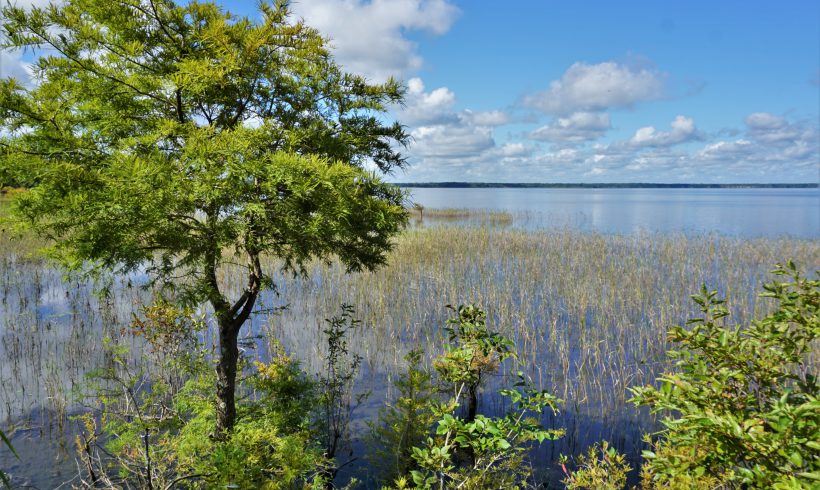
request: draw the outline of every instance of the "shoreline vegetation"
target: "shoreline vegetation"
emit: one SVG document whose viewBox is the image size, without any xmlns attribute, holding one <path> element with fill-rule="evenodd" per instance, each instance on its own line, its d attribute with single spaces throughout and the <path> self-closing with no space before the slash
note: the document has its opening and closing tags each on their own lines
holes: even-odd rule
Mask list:
<svg viewBox="0 0 820 490">
<path fill-rule="evenodd" d="M 578 455 L 597 441 L 608 440 L 637 470 L 644 445 L 641 435 L 658 430 L 654 416 L 630 407 L 628 387 L 647 385 L 673 366 L 665 351 L 672 347 L 666 334 L 669 325 L 682 324 L 698 312 L 687 296 L 705 282 L 727 299 L 732 323 L 743 324 L 774 311 L 771 304 L 755 295 L 762 283 L 772 280 L 771 267 L 789 256 L 809 270 L 820 262 L 816 241 L 791 238 L 742 239 L 716 235 L 687 236 L 678 234 L 611 235 L 567 229 L 524 230 L 514 227 L 518 214 L 472 209 L 408 209 L 413 225 L 398 235 L 387 266 L 376 271 L 349 275 L 340 261 L 310 263 L 306 277 L 294 279 L 278 271 L 272 278 L 281 296 L 265 295 L 242 340 L 249 360 L 270 361 L 273 349 L 265 345 L 270 341 L 294 357 L 306 373 L 320 373 L 325 356 L 322 318 L 332 318 L 341 303 L 354 305 L 362 325 L 346 341 L 351 355 L 361 358 L 361 371 L 355 386 L 369 386 L 374 392 L 357 414 L 357 421 L 374 421 L 382 401 L 395 402 L 397 394 L 391 384 L 407 367 L 404 359 L 413 349 L 424 353 L 418 360 L 420 368 L 431 369 L 447 338 L 442 328 L 450 314 L 442 305 L 473 302 L 488 311 L 488 324 L 513 342 L 518 355 L 490 377 L 477 399 L 479 412 L 495 416 L 510 407 L 494 391 L 509 382 L 520 369 L 540 388 L 565 400 L 561 415 L 541 418 L 549 429 L 566 428 L 566 435 L 535 452 L 539 476 L 555 483 L 565 475 L 555 473 L 558 454 Z M 152 297 L 152 291 L 140 289 L 138 276 L 113 280 L 104 297 L 94 296 L 94 285 L 76 279 L 66 284 L 61 273 L 31 251 L 42 243 L 27 235 L 15 240 L 7 232 L 0 262 L 7 310 L 1 324 L 5 362 L 0 362 L 2 386 L 28 386 L 25 396 L 3 391 L 4 430 L 38 404 L 57 416 L 74 413 L 71 389 L 105 361 L 103 336 L 114 336 Z M 231 295 L 239 294 L 245 284 L 239 267 L 227 267 L 219 271 L 220 282 Z M 151 351 L 141 339 L 121 338 L 116 345 L 128 345 L 134 363 Z M 349 466 L 347 476 L 367 476 L 367 466 Z M 808 354 L 808 365 L 815 369 L 820 361 L 816 350 Z M 279 270 L 276 259 L 265 259 L 265 268 Z M 0 461 L 9 471 L 14 472 L 15 461 Z M 47 426 L 47 421 L 30 420 L 29 426 Z"/>
<path fill-rule="evenodd" d="M 0 51 L 31 50 L 34 82 L 0 78 L 0 373 L 0 483 L 3 487 L 100 489 L 435 490 L 545 489 L 680 490 L 815 488 L 820 480 L 820 248 L 815 227 L 818 183 L 389 183 L 390 175 L 411 165 L 413 133 L 393 109 L 411 100 L 415 87 L 391 76 L 378 82 L 347 70 L 335 60 L 330 39 L 293 12 L 289 0 L 260 1 L 252 14 L 236 15 L 214 0 L 189 2 L 65 0 L 45 6 L 6 4 L 0 8 L 4 38 Z M 508 198 L 534 199 L 524 209 L 429 209 L 412 200 L 427 188 L 581 189 L 531 192 L 450 192 L 443 205 L 516 207 Z M 592 191 L 604 189 L 815 189 L 795 191 Z M 636 200 L 670 193 L 674 208 Z M 622 214 L 642 220 L 612 228 Z M 711 205 L 730 197 L 732 214 Z"/>
<path fill-rule="evenodd" d="M 590 189 L 634 189 L 649 188 L 672 189 L 735 189 L 758 188 L 820 188 L 820 183 L 774 183 L 770 184 L 748 183 L 713 184 L 705 183 L 578 183 L 520 183 L 498 182 L 413 182 L 409 183 L 394 183 L 397 187 L 404 188 L 540 188 L 551 188 L 560 189 L 567 188 Z"/>
</svg>

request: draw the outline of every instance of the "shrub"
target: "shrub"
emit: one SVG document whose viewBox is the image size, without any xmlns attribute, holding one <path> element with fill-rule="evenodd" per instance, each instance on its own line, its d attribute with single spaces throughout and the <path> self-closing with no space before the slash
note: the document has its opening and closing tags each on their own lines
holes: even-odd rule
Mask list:
<svg viewBox="0 0 820 490">
<path fill-rule="evenodd" d="M 576 461 L 578 469 L 570 474 L 566 468 L 567 458 L 562 456 L 561 465 L 567 477 L 564 481 L 567 490 L 620 490 L 626 485 L 627 475 L 631 468 L 623 455 L 618 453 L 615 449 L 610 447 L 607 441 L 603 441 L 600 445 L 596 444 L 590 447 L 587 454 L 579 456 Z"/>
<path fill-rule="evenodd" d="M 715 292 L 702 288 L 701 295 L 693 296 L 704 316 L 689 321 L 691 328 L 673 327 L 669 337 L 681 347 L 667 354 L 676 361 L 676 372 L 664 374 L 658 388 L 650 386 L 633 389 L 635 405 L 650 405 L 653 412 L 664 412 L 662 438 L 654 444 L 654 451 L 644 451 L 644 482 L 652 488 L 690 488 L 707 480 L 727 488 L 762 488 L 771 489 L 816 488 L 820 483 L 820 406 L 815 366 L 809 359 L 820 335 L 820 280 L 802 277 L 792 262 L 779 267 L 772 272 L 788 280 L 766 284 L 762 296 L 774 299 L 779 304 L 772 314 L 745 327 L 729 327 L 723 322 L 728 313 Z"/>
<path fill-rule="evenodd" d="M 323 469 L 331 466 L 323 455 L 311 426 L 318 401 L 315 382 L 301 370 L 299 364 L 275 344 L 271 362 L 242 367 L 247 376 L 240 381 L 243 396 L 239 403 L 236 425 L 229 438 L 215 438 L 213 432 L 216 411 L 213 393 L 214 371 L 196 334 L 205 326 L 192 318 L 192 312 L 161 300 L 144 309 L 144 318 L 137 318 L 120 334 L 143 337 L 150 344 L 146 355 L 137 366 L 127 360 L 127 350 L 114 339 L 106 340 L 110 362 L 89 380 L 87 388 L 99 403 L 96 410 L 81 417 L 84 431 L 77 441 L 84 473 L 81 483 L 92 488 L 174 488 L 228 487 L 280 489 L 322 487 Z"/>
<path fill-rule="evenodd" d="M 421 444 L 412 448 L 412 457 L 417 468 L 395 480 L 396 488 L 461 488 L 466 489 L 503 488 L 520 488 L 531 477 L 531 468 L 525 457 L 532 442 L 560 438 L 564 431 L 545 429 L 540 423 L 539 417 L 547 408 L 557 413 L 557 406 L 562 401 L 547 392 L 534 389 L 520 372 L 513 389 L 498 390 L 500 394 L 510 400 L 511 410 L 502 417 L 489 417 L 476 413 L 476 394 L 486 373 L 495 371 L 504 360 L 515 356 L 510 339 L 487 329 L 485 312 L 472 304 L 455 309 L 457 316 L 449 321 L 447 329 L 450 341 L 443 355 L 433 361 L 440 380 L 453 386 L 453 396 L 445 401 L 429 400 L 428 407 L 435 419 L 434 436 L 430 436 Z M 466 416 L 459 415 L 459 408 L 467 398 Z"/>
<path fill-rule="evenodd" d="M 431 372 L 421 367 L 422 350 L 413 350 L 405 356 L 408 366 L 406 372 L 402 374 L 394 384 L 400 394 L 393 403 L 389 403 L 379 411 L 378 421 L 369 423 L 370 431 L 368 438 L 372 451 L 368 458 L 369 466 L 374 469 L 382 481 L 392 481 L 419 468 L 413 457 L 412 447 L 423 445 L 425 440 L 431 433 L 431 426 L 436 421 L 432 409 L 436 396 L 436 389 Z"/>
</svg>

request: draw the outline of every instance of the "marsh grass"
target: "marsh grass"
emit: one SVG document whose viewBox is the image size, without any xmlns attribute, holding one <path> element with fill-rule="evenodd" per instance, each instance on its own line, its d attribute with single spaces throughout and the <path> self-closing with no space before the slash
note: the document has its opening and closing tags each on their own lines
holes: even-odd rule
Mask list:
<svg viewBox="0 0 820 490">
<path fill-rule="evenodd" d="M 425 225 L 457 224 L 480 225 L 498 226 L 511 225 L 514 221 L 521 222 L 525 213 L 521 212 L 513 213 L 514 212 L 486 209 L 446 208 L 425 208 L 422 206 L 416 206 L 407 209 L 411 220 L 411 225 Z"/>
<path fill-rule="evenodd" d="M 543 465 L 553 465 L 559 452 L 576 455 L 597 439 L 606 439 L 633 458 L 640 452 L 640 434 L 654 428 L 652 418 L 626 404 L 628 386 L 652 383 L 657 375 L 669 368 L 666 358 L 668 328 L 697 315 L 689 296 L 704 282 L 728 300 L 732 323 L 743 324 L 770 311 L 773 305 L 756 296 L 774 264 L 791 258 L 808 272 L 820 268 L 820 246 L 816 241 L 795 239 L 739 239 L 716 235 L 637 234 L 624 236 L 582 232 L 571 229 L 527 230 L 517 228 L 513 215 L 443 210 L 439 215 L 453 217 L 453 223 L 410 227 L 399 236 L 386 266 L 374 272 L 348 274 L 338 261 L 312 263 L 305 278 L 273 274 L 279 295 L 265 294 L 256 313 L 243 331 L 246 356 L 266 358 L 266 337 L 276 337 L 314 374 L 321 368 L 322 328 L 343 302 L 354 305 L 363 324 L 349 341 L 350 352 L 363 357 L 362 382 L 375 391 L 359 414 L 370 418 L 391 394 L 389 380 L 404 368 L 403 356 L 412 349 L 423 349 L 426 364 L 443 349 L 447 304 L 477 303 L 488 311 L 488 325 L 513 339 L 521 356 L 519 362 L 498 373 L 497 384 L 510 372 L 525 370 L 539 388 L 549 389 L 566 401 L 564 413 L 547 421 L 547 426 L 567 428 L 567 437 L 543 449 Z M 150 301 L 151 292 L 137 288 L 138 277 L 112 279 L 103 295 L 94 294 L 95 284 L 66 277 L 33 252 L 43 244 L 34 238 L 2 232 L 0 258 L 0 419 L 37 428 L 42 436 L 62 432 L 58 420 L 76 408 L 71 393 L 88 371 L 106 362 L 101 339 L 129 322 L 132 314 Z M 219 278 L 236 295 L 245 284 L 243 270 L 226 266 Z M 494 414 L 505 408 L 489 384 L 478 410 Z M 144 346 L 135 340 L 131 346 L 135 362 L 139 362 Z M 43 409 L 57 417 L 20 420 Z M 279 270 L 277 260 L 268 259 L 268 270 Z M 433 210 L 424 209 L 425 223 Z"/>
</svg>

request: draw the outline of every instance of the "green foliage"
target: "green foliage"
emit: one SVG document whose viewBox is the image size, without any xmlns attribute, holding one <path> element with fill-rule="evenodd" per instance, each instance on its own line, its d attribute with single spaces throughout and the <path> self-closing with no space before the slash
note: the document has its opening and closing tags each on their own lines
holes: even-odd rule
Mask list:
<svg viewBox="0 0 820 490">
<path fill-rule="evenodd" d="M 445 328 L 450 344 L 445 347 L 446 353 L 437 360 L 434 365 L 443 379 L 454 383 L 465 382 L 470 385 L 480 384 L 482 376 L 497 369 L 498 365 L 507 358 L 515 355 L 512 351 L 513 344 L 511 340 L 496 332 L 489 331 L 486 325 L 486 313 L 474 305 L 463 305 L 456 308 L 449 307 L 457 314 L 456 318 L 449 319 Z"/>
<path fill-rule="evenodd" d="M 203 322 L 194 318 L 190 309 L 181 309 L 159 298 L 155 303 L 143 309 L 143 318 L 134 318 L 130 327 L 121 331 L 121 337 L 104 339 L 108 359 L 105 366 L 90 374 L 82 397 L 94 402 L 93 411 L 79 417 L 82 430 L 76 442 L 87 476 L 87 484 L 93 486 L 115 486 L 120 482 L 130 482 L 146 488 L 164 487 L 177 478 L 179 470 L 175 444 L 177 435 L 185 423 L 189 411 L 180 409 L 177 398 L 183 390 L 187 381 L 209 367 L 204 358 L 198 335 L 205 327 Z M 151 345 L 140 363 L 129 362 L 127 341 L 134 337 L 142 337 Z"/>
<path fill-rule="evenodd" d="M 347 337 L 361 322 L 354 317 L 355 311 L 351 305 L 343 304 L 339 315 L 326 320 L 327 326 L 323 331 L 327 339 L 327 351 L 324 357 L 324 372 L 319 374 L 317 382 L 319 392 L 318 409 L 318 437 L 324 450 L 324 455 L 331 463 L 322 474 L 331 486 L 338 469 L 352 460 L 348 460 L 340 464 L 335 463 L 336 458 L 340 456 L 340 452 L 350 440 L 349 428 L 353 411 L 369 396 L 369 392 L 354 394 L 354 383 L 358 374 L 362 358 L 356 354 L 350 355 L 347 345 Z"/>
<path fill-rule="evenodd" d="M 352 269 L 380 264 L 390 236 L 404 220 L 399 193 L 356 167 L 370 158 L 385 171 L 403 162 L 389 143 L 407 139 L 399 126 L 384 126 L 375 115 L 402 95 L 394 81 L 372 86 L 360 77 L 343 73 L 333 62 L 318 32 L 289 18 L 287 6 L 261 4 L 260 21 L 232 16 L 211 2 L 177 5 L 167 0 L 152 2 L 150 8 L 133 1 L 102 3 L 90 0 L 73 0 L 59 6 L 40 9 L 3 8 L 5 48 L 43 47 L 54 53 L 39 57 L 33 65 L 38 84 L 28 87 L 11 78 L 0 83 L 0 122 L 12 132 L 1 144 L 9 172 L 37 175 L 39 184 L 17 204 L 21 215 L 34 229 L 59 239 L 56 253 L 68 263 L 78 266 L 88 259 L 125 271 L 150 261 L 157 273 L 168 274 L 174 268 L 192 266 L 199 273 L 210 254 L 229 246 L 241 254 L 267 252 L 285 258 L 288 268 L 298 268 L 309 258 L 337 252 Z"/>
<path fill-rule="evenodd" d="M 180 474 L 197 475 L 197 480 L 209 487 L 260 488 L 275 489 L 299 488 L 321 482 L 321 469 L 327 465 L 319 447 L 314 443 L 311 432 L 302 427 L 286 427 L 283 422 L 284 416 L 273 406 L 240 406 L 236 425 L 231 438 L 223 441 L 209 436 L 216 416 L 213 403 L 203 402 L 200 391 L 195 399 L 182 402 L 195 409 L 190 419 L 179 433 L 176 443 Z"/>
<path fill-rule="evenodd" d="M 4 182 L 33 182 L 33 188 L 15 201 L 18 221 L 54 242 L 50 254 L 72 269 L 128 271 L 141 270 L 191 304 L 208 300 L 219 323 L 219 354 L 222 360 L 217 366 L 218 435 L 223 438 L 235 422 L 236 340 L 262 289 L 273 285 L 261 259 L 267 256 L 280 257 L 285 271 L 302 272 L 307 261 L 338 256 L 349 270 L 371 269 L 384 263 L 393 236 L 407 221 L 402 192 L 362 168 L 371 163 L 384 172 L 404 165 L 404 157 L 395 150 L 409 140 L 399 123 L 385 124 L 382 115 L 390 104 L 401 102 L 404 89 L 394 80 L 375 85 L 336 66 L 320 33 L 291 17 L 286 2 L 260 3 L 257 17 L 235 17 L 212 2 L 128 1 L 67 0 L 44 8 L 22 9 L 9 4 L 2 8 L 3 49 L 31 49 L 40 55 L 31 65 L 37 83 L 26 85 L 14 79 L 0 80 L 0 124 L 6 131 L 0 141 L 0 174 Z M 229 298 L 218 280 L 220 269 L 229 264 L 244 265 L 247 284 L 238 298 Z"/>
<path fill-rule="evenodd" d="M 446 404 L 441 404 L 435 413 L 439 418 L 436 429 L 436 437 L 428 437 L 423 447 L 413 447 L 413 457 L 422 469 L 410 472 L 414 483 L 418 488 L 520 488 L 531 475 L 531 469 L 524 457 L 531 443 L 559 439 L 563 434 L 563 430 L 543 429 L 537 416 L 549 409 L 556 413 L 560 400 L 546 392 L 533 389 L 519 373 L 519 380 L 514 390 L 501 390 L 500 394 L 510 398 L 512 407 L 508 414 L 502 417 L 488 417 L 478 414 L 472 422 L 455 415 L 458 404 L 458 396 Z M 470 461 L 462 462 L 458 456 L 460 451 L 468 452 Z"/>
<path fill-rule="evenodd" d="M 423 444 L 427 437 L 432 434 L 431 427 L 436 419 L 432 409 L 437 398 L 432 374 L 421 366 L 422 350 L 413 350 L 405 356 L 408 366 L 406 371 L 393 383 L 399 394 L 395 401 L 381 408 L 379 412 L 378 421 L 369 423 L 370 432 L 368 437 L 372 451 L 368 456 L 369 466 L 375 470 L 382 481 L 393 481 L 419 468 L 412 456 L 412 448 Z"/>
<path fill-rule="evenodd" d="M 290 430 L 307 427 L 309 421 L 306 415 L 306 411 L 310 412 L 311 407 L 317 407 L 319 400 L 318 383 L 302 370 L 299 361 L 288 355 L 277 341 L 273 340 L 273 349 L 271 361 L 267 363 L 258 361 L 254 363 L 256 370 L 256 375 L 249 378 L 248 382 L 255 392 L 255 403 L 248 410 L 248 416 L 257 417 L 257 411 L 265 411 L 274 406 L 276 414 L 279 419 L 277 426 L 290 428 Z"/>
<path fill-rule="evenodd" d="M 497 370 L 501 362 L 510 357 L 515 357 L 512 341 L 498 333 L 489 331 L 486 325 L 486 312 L 473 305 L 464 305 L 454 308 L 448 305 L 458 316 L 447 321 L 446 331 L 450 342 L 445 348 L 447 352 L 434 361 L 434 366 L 442 380 L 453 384 L 458 394 L 461 388 L 466 388 L 467 408 L 467 420 L 472 421 L 477 413 L 478 393 L 484 376 Z"/>
<path fill-rule="evenodd" d="M 786 277 L 788 281 L 765 284 L 763 296 L 778 301 L 777 311 L 747 327 L 735 328 L 724 326 L 722 319 L 729 314 L 715 292 L 702 289 L 701 295 L 692 297 L 700 306 L 704 317 L 690 320 L 691 328 L 674 327 L 669 337 L 681 346 L 681 350 L 668 352 L 676 362 L 677 372 L 664 374 L 659 387 L 633 388 L 633 403 L 652 406 L 653 412 L 672 412 L 663 419 L 665 429 L 655 451 L 644 451 L 646 479 L 659 488 L 683 488 L 685 484 L 708 478 L 727 488 L 813 488 L 820 484 L 820 408 L 817 379 L 807 356 L 817 349 L 817 339 L 820 334 L 820 280 L 802 277 L 794 264 L 790 262 L 785 267 L 780 266 L 772 273 Z"/>
<path fill-rule="evenodd" d="M 557 413 L 557 406 L 562 401 L 547 392 L 534 389 L 521 373 L 513 389 L 499 390 L 500 394 L 508 398 L 512 408 L 506 416 L 490 417 L 472 413 L 474 400 L 469 400 L 468 415 L 465 419 L 456 413 L 470 387 L 477 387 L 482 375 L 497 368 L 501 361 L 514 355 L 511 341 L 487 328 L 485 312 L 472 304 L 456 308 L 457 317 L 448 322 L 447 330 L 452 343 L 434 364 L 443 382 L 455 383 L 455 395 L 446 402 L 431 401 L 427 404 L 436 420 L 435 435 L 426 438 L 422 445 L 412 447 L 412 456 L 418 468 L 409 472 L 414 488 L 459 488 L 472 489 L 518 487 L 525 484 L 531 472 L 524 456 L 531 443 L 560 438 L 564 431 L 543 429 L 538 418 L 547 408 Z M 406 488 L 410 484 L 404 474 L 395 481 L 397 488 Z"/>
<path fill-rule="evenodd" d="M 19 459 L 19 456 L 8 438 L 4 432 L 0 429 L 0 440 L 12 453 L 16 457 Z M 0 469 L 0 480 L 7 489 L 11 490 L 11 484 L 9 480 L 7 475 Z"/>
<path fill-rule="evenodd" d="M 631 469 L 624 456 L 609 446 L 608 441 L 603 441 L 600 445 L 596 444 L 590 447 L 586 455 L 580 455 L 575 462 L 579 468 L 570 473 L 566 468 L 567 458 L 562 456 L 560 462 L 567 477 L 563 480 L 567 490 L 620 490 L 625 488 L 628 473 Z"/>
<path fill-rule="evenodd" d="M 257 362 L 241 384 L 243 396 L 239 404 L 237 421 L 230 439 L 212 438 L 216 414 L 212 390 L 215 374 L 196 337 L 204 325 L 192 317 L 191 310 L 178 308 L 161 300 L 144 309 L 143 318 L 134 318 L 130 328 L 121 331 L 123 342 L 108 341 L 109 364 L 94 374 L 87 387 L 91 398 L 98 401 L 98 418 L 93 412 L 81 417 L 84 430 L 77 443 L 85 472 L 83 484 L 96 488 L 136 487 L 141 488 L 194 488 L 235 485 L 241 488 L 290 489 L 322 484 L 324 468 L 329 466 L 311 428 L 312 415 L 317 403 L 316 383 L 300 369 L 298 361 L 286 355 L 281 347 L 275 348 L 270 363 Z M 137 368 L 126 361 L 127 348 L 123 347 L 134 335 L 149 341 L 148 355 Z"/>
</svg>

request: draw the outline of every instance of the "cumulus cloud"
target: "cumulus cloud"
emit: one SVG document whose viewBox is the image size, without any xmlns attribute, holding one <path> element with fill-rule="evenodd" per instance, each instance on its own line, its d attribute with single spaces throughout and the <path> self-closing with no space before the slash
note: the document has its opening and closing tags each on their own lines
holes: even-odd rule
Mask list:
<svg viewBox="0 0 820 490">
<path fill-rule="evenodd" d="M 507 158 L 511 158 L 526 157 L 531 155 L 534 151 L 534 147 L 526 145 L 522 143 L 507 143 L 500 147 L 498 152 L 502 157 Z"/>
<path fill-rule="evenodd" d="M 530 138 L 536 140 L 558 142 L 579 142 L 596 139 L 604 134 L 611 126 L 609 114 L 605 113 L 583 112 L 576 112 L 566 117 L 558 118 L 552 122 L 533 131 L 529 135 Z"/>
<path fill-rule="evenodd" d="M 744 120 L 745 124 L 751 129 L 760 130 L 768 130 L 781 128 L 786 125 L 785 118 L 764 112 L 758 112 L 748 115 Z"/>
<path fill-rule="evenodd" d="M 471 157 L 493 148 L 495 144 L 491 128 L 485 127 L 477 127 L 467 124 L 458 124 L 422 126 L 410 131 L 414 141 L 410 148 L 413 155 L 425 158 L 433 158 L 446 159 Z"/>
<path fill-rule="evenodd" d="M 614 62 L 605 62 L 597 64 L 589 64 L 582 62 L 576 62 L 563 75 L 561 79 L 552 81 L 548 89 L 525 97 L 524 103 L 545 113 L 563 115 L 581 111 L 598 111 L 619 107 L 631 107 L 638 103 L 661 98 L 664 94 L 665 83 L 667 75 L 656 70 L 645 67 L 634 67 Z"/>
<path fill-rule="evenodd" d="M 634 146 L 670 146 L 694 140 L 700 138 L 693 119 L 688 117 L 678 115 L 671 123 L 671 131 L 664 132 L 658 131 L 652 126 L 643 127 L 637 130 L 628 143 Z"/>
<path fill-rule="evenodd" d="M 470 110 L 466 110 L 461 113 L 461 115 L 464 119 L 469 120 L 472 124 L 480 126 L 498 126 L 510 123 L 512 119 L 508 113 L 499 110 L 485 111 L 479 111 L 475 112 Z"/>
<path fill-rule="evenodd" d="M 749 135 L 758 141 L 773 144 L 778 144 L 791 145 L 809 141 L 816 138 L 817 128 L 798 122 L 790 123 L 783 117 L 764 112 L 756 112 L 747 116 L 744 121 L 748 129 Z"/>
<path fill-rule="evenodd" d="M 731 140 L 721 140 L 707 144 L 691 156 L 695 163 L 708 164 L 724 168 L 730 166 L 734 172 L 756 172 L 763 175 L 771 174 L 770 178 L 784 181 L 784 176 L 799 176 L 805 181 L 817 181 L 817 166 L 820 159 L 820 130 L 814 122 L 789 121 L 784 117 L 762 112 L 749 114 L 744 120 L 747 129 L 742 137 Z M 786 177 L 787 181 L 795 178 Z"/>
<path fill-rule="evenodd" d="M 494 159 L 498 161 L 523 158 L 532 154 L 534 148 L 519 142 L 498 146 L 494 138 L 494 129 L 511 121 L 510 114 L 500 110 L 480 111 L 454 110 L 456 95 L 446 87 L 440 87 L 427 91 L 421 78 L 413 78 L 408 81 L 408 90 L 404 106 L 396 110 L 397 118 L 411 127 L 410 133 L 412 141 L 408 149 L 408 155 L 414 167 L 432 169 L 437 165 L 448 167 L 463 167 Z"/>
<path fill-rule="evenodd" d="M 406 37 L 407 31 L 423 31 L 438 35 L 446 33 L 460 12 L 446 0 L 306 0 L 291 4 L 294 13 L 332 39 L 336 58 L 347 70 L 362 74 L 374 80 L 384 80 L 391 76 L 400 76 L 421 67 L 424 61 L 418 53 L 416 44 Z"/>
<path fill-rule="evenodd" d="M 8 51 L 4 50 L 0 52 L 0 79 L 10 78 L 14 78 L 23 83 L 27 82 L 31 76 L 29 63 L 25 62 L 22 58 L 22 51 Z"/>
<path fill-rule="evenodd" d="M 448 116 L 452 117 L 455 100 L 455 94 L 446 87 L 440 87 L 426 93 L 423 81 L 419 78 L 411 78 L 407 83 L 407 91 L 404 108 L 400 112 L 400 118 L 404 123 L 411 124 L 427 123 L 440 120 Z"/>
<path fill-rule="evenodd" d="M 754 145 L 751 141 L 744 139 L 740 139 L 733 141 L 720 141 L 706 145 L 694 154 L 694 159 L 702 161 L 722 162 L 735 161 L 739 159 L 745 159 L 755 153 Z"/>
<path fill-rule="evenodd" d="M 692 119 L 684 116 L 676 117 L 668 131 L 636 131 L 633 139 L 609 143 L 579 144 L 572 147 L 556 148 L 553 144 L 549 149 L 536 145 L 528 147 L 514 142 L 496 146 L 482 145 L 480 150 L 464 156 L 450 155 L 446 157 L 424 158 L 422 168 L 428 180 L 487 180 L 536 182 L 541 181 L 674 182 L 816 182 L 820 150 L 820 131 L 815 121 L 800 121 L 781 116 L 763 115 L 756 113 L 746 118 L 745 128 L 706 135 L 698 131 Z M 674 143 L 708 138 L 698 149 Z M 787 133 L 794 135 L 789 138 L 772 138 L 773 134 Z M 737 135 L 730 138 L 725 137 L 730 133 Z M 448 144 L 441 138 L 438 144 Z"/>
</svg>

